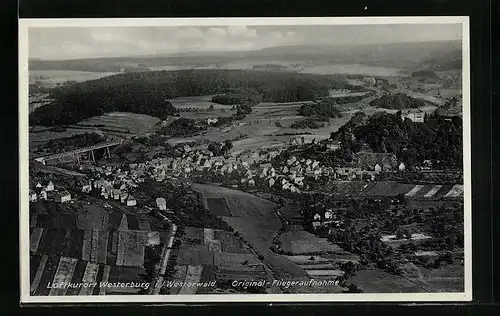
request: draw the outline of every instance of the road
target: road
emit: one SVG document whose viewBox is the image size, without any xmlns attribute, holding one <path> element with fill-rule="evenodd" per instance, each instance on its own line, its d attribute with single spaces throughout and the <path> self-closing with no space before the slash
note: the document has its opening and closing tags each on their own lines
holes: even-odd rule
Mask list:
<svg viewBox="0 0 500 316">
<path fill-rule="evenodd" d="M 156 279 L 152 282 L 152 286 L 150 289 L 150 294 L 158 295 L 161 289 L 161 285 L 164 281 L 164 276 L 168 264 L 173 243 L 177 229 L 177 226 L 172 222 L 172 232 L 167 243 L 165 245 L 162 252 L 162 259 L 159 270 L 156 274 Z M 159 213 L 164 219 L 168 220 L 163 214 Z"/>
</svg>

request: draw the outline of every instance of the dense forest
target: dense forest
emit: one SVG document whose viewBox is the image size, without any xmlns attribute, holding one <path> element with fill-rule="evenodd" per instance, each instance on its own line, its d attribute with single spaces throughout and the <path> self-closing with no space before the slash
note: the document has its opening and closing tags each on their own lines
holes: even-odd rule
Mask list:
<svg viewBox="0 0 500 316">
<path fill-rule="evenodd" d="M 212 102 L 225 105 L 233 105 L 245 103 L 249 103 L 255 105 L 262 102 L 262 95 L 260 95 L 258 91 L 251 89 L 226 89 L 226 93 L 213 96 L 212 98 Z"/>
<path fill-rule="evenodd" d="M 305 118 L 307 119 L 297 121 L 293 123 L 292 123 L 290 127 L 296 129 L 303 129 L 308 128 L 315 129 L 319 128 L 324 127 L 324 124 L 318 122 L 316 119 L 312 118 Z"/>
<path fill-rule="evenodd" d="M 175 137 L 191 135 L 203 130 L 206 129 L 206 125 L 202 125 L 194 120 L 189 118 L 179 118 L 168 125 L 162 128 L 162 132 L 163 134 Z"/>
<path fill-rule="evenodd" d="M 54 100 L 46 106 L 35 109 L 30 115 L 30 124 L 46 126 L 75 124 L 87 118 L 117 111 L 145 114 L 157 117 L 164 119 L 170 115 L 176 113 L 176 109 L 167 101 L 158 94 L 152 93 L 140 85 L 136 84 L 126 84 L 102 85 L 100 80 L 95 80 L 71 85 L 53 89 L 49 92 L 49 97 Z"/>
<path fill-rule="evenodd" d="M 59 153 L 67 151 L 73 148 L 77 148 L 95 145 L 106 141 L 106 138 L 96 133 L 86 133 L 74 135 L 70 137 L 54 139 L 50 140 L 45 144 L 43 145 L 42 149 L 51 153 Z"/>
<path fill-rule="evenodd" d="M 101 115 L 108 112 L 118 111 L 140 113 L 163 118 L 174 113 L 176 109 L 166 100 L 177 97 L 205 95 L 224 93 L 229 88 L 248 88 L 253 89 L 261 95 L 263 101 L 281 102 L 304 101 L 327 96 L 329 89 L 347 89 L 351 86 L 341 77 L 318 75 L 275 72 L 232 70 L 180 70 L 178 71 L 165 71 L 126 73 L 55 88 L 51 90 L 49 97 L 54 100 L 51 104 L 37 109 L 30 115 L 30 124 L 48 126 L 52 125 L 73 124 L 89 117 Z"/>
<path fill-rule="evenodd" d="M 342 117 L 342 111 L 335 106 L 336 105 L 335 101 L 331 99 L 328 99 L 316 104 L 312 104 L 308 105 L 309 104 L 302 105 L 299 109 L 299 115 L 304 116 L 320 116 L 328 118 L 335 118 Z"/>
<path fill-rule="evenodd" d="M 370 102 L 370 105 L 379 108 L 394 109 L 417 108 L 426 106 L 424 100 L 414 98 L 406 95 L 402 93 L 397 93 L 395 94 L 385 95 L 381 97 Z"/>
<path fill-rule="evenodd" d="M 463 139 L 462 120 L 459 116 L 447 117 L 435 115 L 427 116 L 425 123 L 417 123 L 410 120 L 401 120 L 400 113 L 392 114 L 380 113 L 367 118 L 362 113 L 353 118 L 356 122 L 349 121 L 336 132 L 332 134 L 332 138 L 341 141 L 342 149 L 356 154 L 366 143 L 374 152 L 385 153 L 394 153 L 399 160 L 404 162 L 408 167 L 421 165 L 424 160 L 432 160 L 435 167 L 463 169 Z"/>
</svg>

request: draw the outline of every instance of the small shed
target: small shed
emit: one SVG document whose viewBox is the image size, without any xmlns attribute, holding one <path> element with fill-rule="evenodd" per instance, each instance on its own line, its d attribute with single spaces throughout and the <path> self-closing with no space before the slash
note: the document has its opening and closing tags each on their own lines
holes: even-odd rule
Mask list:
<svg viewBox="0 0 500 316">
<path fill-rule="evenodd" d="M 136 200 L 133 196 L 129 195 L 127 198 L 126 203 L 127 206 L 135 206 L 137 205 L 137 201 Z"/>
<path fill-rule="evenodd" d="M 166 202 L 165 198 L 161 197 L 159 198 L 157 198 L 156 201 L 157 206 L 159 209 L 160 210 L 166 210 Z"/>
<path fill-rule="evenodd" d="M 55 194 L 55 201 L 60 203 L 64 203 L 70 201 L 71 199 L 71 194 L 67 191 L 63 191 Z"/>
</svg>

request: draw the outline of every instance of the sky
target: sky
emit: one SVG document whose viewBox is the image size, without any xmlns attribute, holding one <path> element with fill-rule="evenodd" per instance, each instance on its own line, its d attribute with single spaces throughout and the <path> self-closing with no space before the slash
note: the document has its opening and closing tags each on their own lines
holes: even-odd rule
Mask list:
<svg viewBox="0 0 500 316">
<path fill-rule="evenodd" d="M 177 27 L 173 26 L 151 27 L 58 27 L 30 28 L 28 35 L 30 58 L 53 59 L 70 59 L 168 54 L 179 55 L 186 52 L 207 51 L 235 51 L 256 50 L 274 46 L 328 44 L 337 45 L 428 41 L 461 39 L 461 24 L 393 24 L 391 25 L 351 25 L 255 26 L 234 25 L 230 26 L 189 26 Z"/>
</svg>

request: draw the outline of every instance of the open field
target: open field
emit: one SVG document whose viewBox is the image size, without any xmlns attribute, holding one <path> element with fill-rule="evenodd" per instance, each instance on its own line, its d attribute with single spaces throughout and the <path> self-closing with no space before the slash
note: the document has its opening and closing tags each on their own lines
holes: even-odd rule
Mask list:
<svg viewBox="0 0 500 316">
<path fill-rule="evenodd" d="M 186 277 L 188 265 L 176 265 L 174 268 L 175 271 L 173 275 L 172 280 L 180 282 L 184 281 Z M 180 287 L 172 287 L 170 288 L 169 289 L 169 293 L 172 294 L 178 294 L 180 290 Z"/>
<path fill-rule="evenodd" d="M 251 253 L 245 246 L 241 240 L 235 237 L 233 233 L 225 231 L 220 230 L 216 230 L 215 233 L 215 239 L 219 240 L 221 243 L 221 251 L 225 253 Z"/>
<path fill-rule="evenodd" d="M 375 267 L 370 267 L 370 268 L 362 270 L 356 272 L 356 275 L 349 278 L 348 282 L 354 284 L 363 290 L 364 293 L 422 293 L 427 292 L 427 290 L 407 279 L 397 275 L 389 273 Z"/>
<path fill-rule="evenodd" d="M 232 105 L 224 105 L 212 102 L 211 102 L 213 95 L 207 95 L 203 96 L 180 97 L 167 100 L 177 109 L 181 111 L 184 109 L 188 109 L 193 108 L 200 110 L 208 110 L 211 105 L 215 109 L 222 109 L 231 110 Z"/>
<path fill-rule="evenodd" d="M 144 263 L 144 254 L 146 242 L 146 233 L 137 231 L 118 231 L 118 245 L 117 260 L 116 265 L 119 266 L 142 267 Z"/>
<path fill-rule="evenodd" d="M 83 204 L 83 212 L 77 214 L 77 224 L 79 229 L 90 229 L 107 230 L 109 217 L 109 214 L 107 210 L 97 205 L 93 204 Z"/>
<path fill-rule="evenodd" d="M 107 131 L 114 132 L 137 134 L 142 134 L 148 132 L 154 125 L 159 123 L 161 119 L 143 114 L 124 112 L 111 112 L 100 116 L 96 116 L 82 121 L 75 125 L 76 128 L 87 127 L 94 127 L 95 129 L 102 130 L 105 134 Z"/>
<path fill-rule="evenodd" d="M 30 251 L 32 252 L 36 252 L 38 248 L 43 232 L 44 229 L 42 228 L 34 228 L 30 235 Z"/>
<path fill-rule="evenodd" d="M 401 194 L 405 194 L 409 192 L 416 185 L 400 183 L 391 181 L 379 181 L 374 183 L 364 192 L 364 195 L 369 196 L 391 196 Z"/>
<path fill-rule="evenodd" d="M 73 125 L 66 127 L 66 131 L 62 132 L 51 132 L 48 128 L 38 127 L 31 127 L 29 135 L 29 145 L 30 151 L 36 150 L 36 148 L 51 140 L 70 137 L 76 135 L 94 132 L 105 135 L 111 140 L 130 136 L 143 134 L 153 129 L 154 126 L 160 122 L 158 118 L 142 114 L 123 112 L 112 112 L 90 118 Z"/>
<path fill-rule="evenodd" d="M 193 244 L 197 244 L 201 245 L 204 244 L 204 230 L 203 228 L 193 227 L 185 227 L 184 232 L 183 240 L 184 242 L 188 242 Z"/>
<path fill-rule="evenodd" d="M 76 263 L 78 262 L 78 259 L 72 258 L 63 257 L 59 260 L 59 264 L 57 267 L 56 273 L 54 277 L 54 284 L 68 283 L 70 282 L 76 267 Z M 63 288 L 62 289 L 56 288 L 51 288 L 49 294 L 50 296 L 59 295 L 64 295 L 67 289 Z"/>
<path fill-rule="evenodd" d="M 267 102 L 254 106 L 252 113 L 248 115 L 242 120 L 231 123 L 229 127 L 210 128 L 197 136 L 175 138 L 170 140 L 173 143 L 193 141 L 219 141 L 232 140 L 242 135 L 246 135 L 246 138 L 233 141 L 233 148 L 230 154 L 237 155 L 246 150 L 254 150 L 264 148 L 276 148 L 283 147 L 289 144 L 290 140 L 302 134 L 310 141 L 315 138 L 318 141 L 324 139 L 329 138 L 331 133 L 335 131 L 351 118 L 349 114 L 341 118 L 330 119 L 329 122 L 325 122 L 324 127 L 316 129 L 294 129 L 289 127 L 292 123 L 305 118 L 297 114 L 302 102 L 298 102 L 295 104 L 289 104 L 271 103 Z M 181 116 L 196 119 L 202 119 L 213 118 L 219 116 L 228 116 L 234 113 L 234 111 L 227 110 L 223 113 L 217 108 L 211 112 L 180 112 Z M 186 107 L 190 106 L 195 107 L 201 101 L 195 101 L 192 103 L 186 102 L 181 103 Z"/>
<path fill-rule="evenodd" d="M 293 226 L 290 230 L 284 233 L 280 237 L 281 247 L 282 251 L 296 255 L 303 255 L 319 253 L 329 253 L 343 250 L 340 247 L 330 242 L 325 238 L 320 238 L 310 233 L 303 230 L 301 226 Z"/>
<path fill-rule="evenodd" d="M 177 259 L 177 265 L 213 265 L 213 252 L 209 251 L 208 247 L 204 245 L 194 245 L 182 244 L 179 249 L 179 253 Z"/>
<path fill-rule="evenodd" d="M 343 274 L 345 273 L 341 270 L 337 269 L 325 270 L 327 269 L 307 269 L 307 272 L 309 276 L 314 277 L 337 277 L 345 275 Z"/>
<path fill-rule="evenodd" d="M 222 253 L 214 253 L 214 265 L 217 266 L 229 266 L 229 267 L 241 265 L 245 266 L 246 265 L 261 265 L 261 263 L 254 254 L 227 253 Z"/>
<path fill-rule="evenodd" d="M 112 72 L 92 72 L 82 71 L 60 70 L 29 70 L 29 82 L 39 82 L 50 87 L 55 86 L 58 84 L 62 84 L 68 81 L 75 81 L 80 82 L 89 80 L 93 80 L 116 74 Z"/>
<path fill-rule="evenodd" d="M 459 264 L 449 264 L 436 269 L 428 270 L 430 269 L 420 268 L 421 272 L 422 270 L 424 280 L 428 283 L 438 288 L 444 292 L 463 292 L 465 287 L 464 274 L 464 267 Z"/>
<path fill-rule="evenodd" d="M 208 185 L 193 184 L 193 188 L 203 194 L 205 198 L 211 198 L 224 196 L 230 200 L 244 202 L 246 208 L 240 209 L 234 209 L 239 203 L 229 203 L 231 213 L 240 216 L 226 216 L 220 217 L 237 231 L 243 238 L 247 242 L 254 247 L 259 254 L 263 256 L 265 261 L 272 266 L 274 271 L 279 274 L 285 276 L 295 276 L 299 277 L 307 275 L 304 270 L 282 256 L 274 253 L 269 249 L 273 239 L 282 225 L 280 220 L 273 210 L 277 206 L 271 202 L 247 193 L 235 190 Z"/>
<path fill-rule="evenodd" d="M 463 187 L 461 188 L 458 184 L 452 191 L 453 185 L 439 185 L 431 184 L 419 185 L 407 183 L 403 183 L 394 181 L 377 181 L 373 182 L 357 181 L 335 181 L 328 184 L 329 190 L 333 195 L 350 196 L 394 196 L 400 194 L 406 195 L 406 198 L 415 199 L 437 199 L 443 197 L 458 197 L 463 196 Z"/>
<path fill-rule="evenodd" d="M 148 232 L 142 231 L 102 231 L 94 229 L 89 229 L 83 230 L 77 229 L 73 230 L 59 229 L 35 229 L 30 237 L 33 242 L 32 253 L 41 254 L 58 254 L 63 256 L 75 258 L 96 263 L 124 266 L 141 267 L 144 260 L 144 249 L 147 242 L 146 237 Z M 38 244 L 34 243 L 38 239 Z"/>
<path fill-rule="evenodd" d="M 203 265 L 189 265 L 187 268 L 185 280 L 183 280 L 187 283 L 195 283 L 200 282 L 203 269 Z M 188 295 L 195 294 L 198 287 L 194 286 L 183 286 L 179 291 L 178 295 Z"/>
<path fill-rule="evenodd" d="M 117 267 L 89 262 L 72 258 L 56 256 L 36 255 L 30 257 L 30 270 L 32 271 L 31 282 L 31 295 L 92 295 L 137 293 L 140 289 L 132 289 L 132 291 L 125 288 L 101 288 L 94 286 L 85 287 L 76 285 L 85 282 L 110 282 L 146 282 L 143 277 L 145 272 L 143 269 L 126 267 Z M 69 282 L 75 285 L 66 288 L 58 289 L 51 289 L 47 287 L 49 283 L 53 284 L 59 282 Z"/>
<path fill-rule="evenodd" d="M 276 204 L 267 200 L 266 200 L 253 196 L 241 198 L 242 197 L 228 197 L 226 200 L 230 210 L 232 217 L 268 218 L 269 217 L 273 218 L 277 215 L 272 216 L 270 215 L 274 214 L 274 209 L 276 208 Z"/>
<path fill-rule="evenodd" d="M 231 212 L 229 210 L 226 200 L 223 198 L 207 198 L 207 203 L 209 208 L 212 213 L 213 214 L 217 216 L 231 216 Z"/>
<path fill-rule="evenodd" d="M 179 249 L 175 270 L 173 275 L 170 279 L 175 281 L 196 282 L 211 282 L 215 280 L 223 281 L 239 279 L 246 280 L 260 278 L 266 278 L 265 268 L 257 255 L 247 250 L 241 241 L 231 232 L 214 229 L 186 227 L 183 242 Z M 170 294 L 194 293 L 201 294 L 218 293 L 218 291 L 227 292 L 219 288 L 205 287 L 184 287 L 180 289 L 175 287 L 167 289 Z"/>
</svg>

